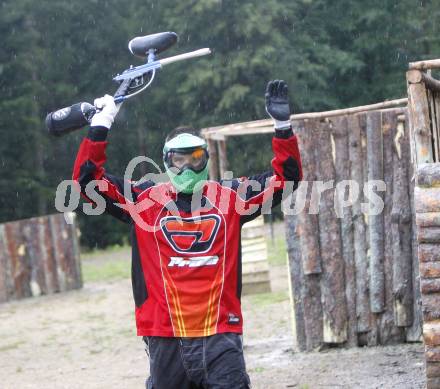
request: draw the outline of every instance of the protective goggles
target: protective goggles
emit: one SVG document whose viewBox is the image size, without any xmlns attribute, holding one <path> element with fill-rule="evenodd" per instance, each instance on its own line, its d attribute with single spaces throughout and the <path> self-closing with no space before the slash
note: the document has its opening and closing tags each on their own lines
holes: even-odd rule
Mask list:
<svg viewBox="0 0 440 389">
<path fill-rule="evenodd" d="M 168 151 L 165 156 L 165 161 L 168 167 L 177 169 L 179 172 L 183 171 L 188 168 L 192 170 L 197 173 L 201 171 L 206 167 L 207 163 L 209 157 L 206 149 L 202 147 L 190 149 L 172 150 Z"/>
</svg>

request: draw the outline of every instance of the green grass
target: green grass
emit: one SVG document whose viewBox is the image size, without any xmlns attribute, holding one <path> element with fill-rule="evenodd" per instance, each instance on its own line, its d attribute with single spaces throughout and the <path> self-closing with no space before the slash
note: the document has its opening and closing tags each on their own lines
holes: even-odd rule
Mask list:
<svg viewBox="0 0 440 389">
<path fill-rule="evenodd" d="M 101 259 L 105 256 L 112 256 L 117 255 L 120 253 L 124 253 L 128 250 L 130 250 L 130 246 L 113 245 L 103 249 L 93 249 L 91 250 L 86 248 L 82 248 L 81 251 L 81 255 L 87 259 L 85 260 Z"/>
<path fill-rule="evenodd" d="M 277 266 L 282 265 L 286 265 L 286 255 L 287 251 L 285 239 L 284 235 L 282 236 L 275 236 L 274 240 L 267 238 L 268 260 L 270 265 Z"/>
<path fill-rule="evenodd" d="M 252 306 L 255 306 L 260 308 L 285 301 L 289 299 L 288 292 L 286 291 L 278 291 L 280 292 L 262 293 L 248 296 L 251 301 Z"/>
<path fill-rule="evenodd" d="M 114 259 L 106 261 L 101 261 L 94 263 L 93 260 L 86 260 L 82 262 L 82 273 L 84 282 L 105 281 L 129 278 L 131 273 L 131 266 L 130 262 L 126 259 Z"/>
</svg>

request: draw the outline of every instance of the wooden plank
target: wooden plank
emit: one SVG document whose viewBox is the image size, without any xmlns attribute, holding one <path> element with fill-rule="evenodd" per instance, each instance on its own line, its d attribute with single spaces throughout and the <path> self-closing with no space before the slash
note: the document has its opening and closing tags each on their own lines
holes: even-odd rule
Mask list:
<svg viewBox="0 0 440 389">
<path fill-rule="evenodd" d="M 0 225 L 0 303 L 8 301 L 14 298 L 15 294 L 9 253 L 7 240 L 6 239 L 5 229 L 4 225 Z"/>
<path fill-rule="evenodd" d="M 390 344 L 399 343 L 404 340 L 404 329 L 398 328 L 395 324 L 393 284 L 394 254 L 395 244 L 392 219 L 393 203 L 395 192 L 394 178 L 395 174 L 394 153 L 394 139 L 398 131 L 397 124 L 397 118 L 394 113 L 390 112 L 381 115 L 381 126 L 383 150 L 383 175 L 386 188 L 384 195 L 383 221 L 385 226 L 388 226 L 388 233 L 385 234 L 384 239 L 383 267 L 384 271 L 384 309 L 379 318 L 378 326 L 379 330 L 379 340 L 380 344 Z"/>
<path fill-rule="evenodd" d="M 440 320 L 440 294 L 422 294 L 422 308 L 424 323 L 432 321 L 436 321 Z"/>
<path fill-rule="evenodd" d="M 371 347 L 374 347 L 380 345 L 379 331 L 380 321 L 380 313 L 375 313 L 371 312 L 370 317 L 370 329 L 368 333 L 367 334 L 367 345 Z"/>
<path fill-rule="evenodd" d="M 263 261 L 253 262 L 243 262 L 242 265 L 242 274 L 244 275 L 249 273 L 258 272 L 269 271 L 269 266 L 268 264 L 267 259 Z"/>
<path fill-rule="evenodd" d="M 263 119 L 252 122 L 232 124 L 233 125 L 226 125 L 205 129 L 202 135 L 207 139 L 211 139 L 217 141 L 221 141 L 225 140 L 229 137 L 234 137 L 248 135 L 273 134 L 274 130 L 272 121 Z M 343 115 L 351 115 L 369 111 L 369 110 L 363 110 L 358 107 L 349 108 L 341 110 L 322 112 L 316 112 L 292 115 L 291 118 L 291 122 L 293 130 L 296 134 L 297 123 L 302 120 L 327 119 Z M 402 101 L 405 104 L 398 104 L 395 107 L 393 102 L 390 108 L 382 108 L 376 111 L 383 113 L 390 111 L 392 111 L 399 115 L 405 114 L 406 110 L 407 98 L 402 99 L 397 99 L 398 102 Z M 341 115 L 340 111 L 346 111 L 347 113 Z"/>
<path fill-rule="evenodd" d="M 245 263 L 252 263 L 263 262 L 267 262 L 267 252 L 261 252 L 257 253 L 253 253 L 255 254 L 247 253 L 242 256 L 242 262 Z"/>
<path fill-rule="evenodd" d="M 440 93 L 436 92 L 434 95 L 434 102 L 433 102 L 435 109 L 436 116 L 435 119 L 435 128 L 434 137 L 436 141 L 435 144 L 435 152 L 436 158 L 435 156 L 434 162 L 440 162 Z"/>
<path fill-rule="evenodd" d="M 433 146 L 433 161 L 439 161 L 438 148 L 437 126 L 438 124 L 436 109 L 435 97 L 437 93 L 432 89 L 438 87 L 437 92 L 440 90 L 440 81 L 438 81 L 429 76 L 426 75 L 427 78 L 424 79 L 427 90 L 431 122 L 431 131 Z M 432 81 L 435 84 L 431 84 Z"/>
<path fill-rule="evenodd" d="M 0 278 L 0 296 L 4 302 L 5 294 L 2 290 L 6 279 L 6 299 L 23 298 L 78 288 L 82 287 L 82 281 L 77 234 L 74 214 L 71 214 L 72 224 L 68 225 L 63 218 L 67 215 L 59 214 L 27 219 L 0 225 L 0 274 L 7 272 L 6 278 Z M 64 284 L 60 287 L 59 280 L 61 276 Z"/>
<path fill-rule="evenodd" d="M 267 250 L 267 246 L 265 241 L 262 242 L 257 244 L 249 244 L 247 243 L 249 242 L 246 241 L 242 242 L 242 253 L 253 253 Z"/>
<path fill-rule="evenodd" d="M 31 274 L 30 284 L 33 297 L 34 296 L 38 296 L 42 294 L 47 294 L 46 280 L 44 270 L 45 272 L 42 251 L 44 248 L 39 245 L 38 234 L 38 218 L 27 220 L 20 222 L 20 227 L 23 234 L 23 242 L 26 246 L 30 264 Z"/>
<path fill-rule="evenodd" d="M 260 293 L 269 293 L 271 290 L 271 286 L 269 281 L 260 281 L 262 282 L 257 282 L 245 284 L 243 284 L 242 289 L 242 295 L 248 295 Z"/>
<path fill-rule="evenodd" d="M 440 278 L 440 262 L 420 262 L 420 276 L 423 278 Z"/>
<path fill-rule="evenodd" d="M 302 287 L 304 280 L 303 270 L 301 260 L 301 249 L 297 227 L 298 220 L 297 216 L 291 215 L 286 215 L 284 216 L 288 261 L 290 298 L 292 306 L 293 312 L 292 316 L 293 320 L 293 331 L 296 348 L 300 351 L 307 351 L 307 345 L 304 314 Z"/>
<path fill-rule="evenodd" d="M 260 226 L 262 227 L 246 228 L 247 229 L 243 228 L 242 231 L 242 235 L 241 235 L 243 240 L 247 240 L 259 238 L 262 236 L 264 236 L 265 230 L 264 226 Z"/>
<path fill-rule="evenodd" d="M 436 321 L 432 322 L 424 323 L 423 328 L 423 336 L 425 345 L 430 346 L 440 346 L 440 321 Z"/>
<path fill-rule="evenodd" d="M 407 170 L 408 174 L 407 178 L 409 185 L 410 204 L 411 214 L 411 223 L 412 237 L 411 241 L 412 255 L 412 278 L 413 300 L 413 322 L 406 330 L 406 338 L 408 342 L 417 342 L 421 340 L 422 332 L 422 308 L 420 284 L 419 269 L 418 246 L 416 230 L 417 232 L 415 216 L 414 191 L 415 182 L 414 177 L 414 166 L 411 160 L 407 160 Z M 405 136 L 409 137 L 410 142 L 411 138 L 409 132 L 409 115 L 405 114 Z"/>
<path fill-rule="evenodd" d="M 430 212 L 426 213 L 417 213 L 416 216 L 416 222 L 418 226 L 422 228 L 431 227 L 435 227 L 440 226 L 440 212 Z"/>
<path fill-rule="evenodd" d="M 81 277 L 81 273 L 78 274 L 77 263 L 79 262 L 75 255 L 74 244 L 73 244 L 75 237 L 74 231 L 71 227 L 71 225 L 67 224 L 64 218 L 64 215 L 60 213 L 60 214 L 52 216 L 57 220 L 59 228 L 60 234 L 60 246 L 63 253 L 64 265 L 66 277 L 66 286 L 67 290 L 79 289 L 82 285 Z"/>
<path fill-rule="evenodd" d="M 407 112 L 405 116 L 406 122 L 406 128 L 409 135 L 410 148 L 411 152 L 411 171 L 412 175 L 410 181 L 413 185 L 414 190 L 414 178 L 416 174 L 417 166 L 417 159 L 415 142 L 415 138 L 413 134 L 414 125 L 413 121 L 415 120 L 414 116 L 414 112 L 410 98 L 408 98 Z M 409 83 L 407 79 L 407 92 L 409 97 Z M 408 78 L 408 73 L 407 76 Z"/>
<path fill-rule="evenodd" d="M 224 178 L 225 172 L 229 170 L 229 165 L 227 155 L 227 150 L 226 141 L 224 140 L 220 140 L 219 142 L 218 140 L 218 145 L 219 165 L 220 179 Z"/>
<path fill-rule="evenodd" d="M 298 231 L 300 239 L 303 271 L 305 275 L 316 274 L 320 274 L 322 270 L 321 267 L 321 262 L 319 242 L 319 234 L 318 215 L 310 213 L 310 202 L 315 200 L 308 197 L 304 209 L 298 214 Z M 297 133 L 303 168 L 303 181 L 312 182 L 316 181 L 317 167 L 314 150 L 315 146 L 314 141 L 316 133 L 315 122 L 307 121 L 298 126 Z"/>
<path fill-rule="evenodd" d="M 434 378 L 439 378 L 440 376 L 440 362 L 427 362 L 426 365 L 426 373 L 427 377 Z"/>
<path fill-rule="evenodd" d="M 426 384 L 426 389 L 439 389 L 440 387 L 440 378 L 436 377 L 430 378 L 428 377 Z"/>
<path fill-rule="evenodd" d="M 417 238 L 419 243 L 440 243 L 440 227 L 432 227 L 428 228 L 422 228 L 418 230 L 418 233 Z"/>
<path fill-rule="evenodd" d="M 440 262 L 440 251 L 437 244 L 429 244 L 423 243 L 418 245 L 418 250 L 420 262 Z"/>
<path fill-rule="evenodd" d="M 217 146 L 217 142 L 213 140 L 208 138 L 207 140 L 209 156 L 209 178 L 212 180 L 217 181 L 219 178 L 219 168 L 218 157 Z"/>
<path fill-rule="evenodd" d="M 371 311 L 370 286 L 370 269 L 371 265 L 370 244 L 370 227 L 369 223 L 368 210 L 363 214 L 366 221 L 367 233 L 368 261 L 368 274 L 367 278 L 368 282 L 368 286 L 369 300 L 370 304 L 368 308 L 369 317 L 368 332 L 364 333 L 359 333 L 360 338 L 364 339 L 363 342 L 369 346 L 377 346 L 379 343 L 379 324 L 380 314 L 377 314 Z M 368 113 L 359 114 L 359 120 L 361 131 L 361 140 L 363 160 L 364 181 L 368 181 L 368 161 L 369 157 L 368 152 L 368 138 L 367 119 Z M 364 196 L 364 201 L 368 204 L 368 198 Z"/>
<path fill-rule="evenodd" d="M 369 298 L 367 240 L 367 228 L 362 210 L 363 194 L 361 190 L 359 197 L 354 203 L 352 207 L 353 229 L 354 253 L 355 268 L 356 298 L 357 332 L 367 332 L 369 329 Z M 361 115 L 348 116 L 349 141 L 350 177 L 358 183 L 362 189 L 366 178 L 366 171 L 364 171 L 364 161 L 366 161 L 366 150 L 363 149 L 363 138 L 361 134 Z M 365 115 L 362 115 L 364 120 L 365 123 Z"/>
<path fill-rule="evenodd" d="M 368 218 L 369 228 L 370 254 L 370 308 L 373 313 L 378 313 L 384 311 L 385 295 L 384 258 L 385 243 L 384 240 L 385 233 L 384 226 L 383 212 L 376 215 L 369 214 Z M 367 115 L 367 147 L 368 169 L 368 180 L 384 180 L 383 161 L 383 141 L 381 127 L 381 114 L 376 112 L 372 112 Z M 375 194 L 383 200 L 384 196 L 382 191 Z M 371 207 L 371 201 L 368 206 Z"/>
<path fill-rule="evenodd" d="M 399 121 L 396 130 L 392 135 L 394 142 L 393 165 L 393 203 L 391 213 L 391 244 L 393 249 L 392 286 L 389 290 L 394 294 L 391 297 L 394 303 L 394 310 L 395 324 L 399 327 L 407 327 L 411 325 L 413 320 L 413 301 L 412 278 L 412 246 L 411 242 L 412 238 L 412 220 L 408 178 L 408 162 L 410 159 L 409 138 L 405 135 L 403 122 Z M 387 220 L 384 224 L 388 225 Z"/>
<path fill-rule="evenodd" d="M 269 282 L 270 285 L 270 276 L 269 271 L 270 270 L 266 269 L 265 270 L 259 271 L 254 271 L 250 273 L 243 273 L 242 278 L 242 283 L 244 284 L 248 284 L 264 282 Z"/>
<path fill-rule="evenodd" d="M 440 212 L 440 188 L 425 188 L 415 187 L 416 205 L 416 212 L 419 213 Z"/>
<path fill-rule="evenodd" d="M 260 226 L 255 226 L 247 227 L 242 229 L 242 239 L 244 240 L 248 240 L 260 238 L 260 237 L 265 236 L 265 229 L 264 225 Z"/>
<path fill-rule="evenodd" d="M 323 312 L 321 298 L 320 275 L 316 274 L 304 275 L 303 293 L 302 291 L 303 300 L 304 314 L 306 338 L 307 350 L 310 351 L 320 348 L 324 340 L 323 337 Z"/>
<path fill-rule="evenodd" d="M 440 293 L 440 278 L 435 278 L 433 279 L 421 279 L 421 290 L 423 294 L 438 293 Z"/>
<path fill-rule="evenodd" d="M 411 127 L 411 135 L 413 139 L 412 143 L 413 149 L 412 151 L 415 158 L 416 165 L 433 162 L 433 158 L 431 144 L 431 124 L 429 116 L 429 106 L 426 89 L 424 83 L 412 83 L 408 82 L 408 104 Z M 414 73 L 409 74 L 407 72 L 407 77 Z"/>
<path fill-rule="evenodd" d="M 417 181 L 417 186 L 422 187 L 440 187 L 440 169 L 438 163 L 427 163 L 417 166 L 417 175 L 416 177 Z"/>
<path fill-rule="evenodd" d="M 261 120 L 224 125 L 213 127 L 205 128 L 201 130 L 201 134 L 207 139 L 225 140 L 225 135 L 234 134 L 238 134 L 242 135 L 246 133 L 255 133 L 263 129 L 267 130 L 269 132 L 274 132 L 273 119 L 265 119 Z"/>
<path fill-rule="evenodd" d="M 420 83 L 424 83 L 427 88 L 427 92 L 431 93 L 440 91 L 440 81 L 437 80 L 432 77 L 428 74 L 422 71 L 416 70 L 415 69 L 407 72 L 407 79 L 408 83 L 414 84 Z M 432 117 L 434 117 L 433 114 Z"/>
<path fill-rule="evenodd" d="M 59 286 L 60 292 L 68 291 L 67 284 L 67 278 L 65 262 L 65 255 L 62 249 L 61 242 L 62 237 L 57 218 L 49 217 L 49 223 L 51 239 L 52 246 L 54 250 L 54 256 L 56 264 L 56 274 Z"/>
<path fill-rule="evenodd" d="M 387 108 L 395 108 L 397 107 L 406 106 L 408 102 L 408 98 L 403 98 L 401 99 L 391 100 L 373 104 L 355 107 L 335 110 L 321 112 L 311 113 L 307 113 L 292 115 L 290 120 L 320 119 L 329 118 L 331 117 L 362 113 L 369 111 L 374 111 Z"/>
<path fill-rule="evenodd" d="M 246 223 L 245 224 L 243 227 L 244 230 L 248 229 L 252 229 L 256 227 L 264 227 L 264 220 L 263 216 L 260 216 L 251 221 Z M 264 234 L 263 232 L 262 236 Z"/>
<path fill-rule="evenodd" d="M 13 281 L 16 298 L 24 298 L 32 296 L 30 285 L 30 275 L 31 271 L 30 266 L 26 252 L 26 247 L 22 242 L 22 238 L 19 223 L 17 222 L 10 222 L 5 225 L 5 233 L 8 246 L 8 250 L 11 263 L 11 273 Z"/>
<path fill-rule="evenodd" d="M 432 69 L 440 68 L 440 59 L 434 59 L 432 60 L 427 60 L 412 62 L 409 63 L 409 69 L 425 70 Z"/>
<path fill-rule="evenodd" d="M 427 362 L 440 362 L 440 347 L 432 346 L 425 346 L 425 355 Z"/>
<path fill-rule="evenodd" d="M 61 291 L 60 286 L 58 279 L 57 262 L 56 263 L 55 250 L 52 241 L 52 236 L 50 226 L 50 217 L 43 217 L 41 221 L 40 220 L 39 235 L 40 244 L 45 248 L 42 250 L 44 258 L 44 264 L 46 279 L 46 284 L 48 293 L 55 293 Z"/>
<path fill-rule="evenodd" d="M 347 315 L 348 320 L 347 327 L 347 346 L 354 347 L 358 345 L 357 326 L 356 295 L 356 270 L 354 252 L 354 234 L 353 219 L 351 207 L 340 208 L 340 215 L 342 250 L 342 254 L 344 262 L 345 276 L 345 294 L 347 306 Z M 338 117 L 331 120 L 332 126 L 332 133 L 335 145 L 335 174 L 337 183 L 342 181 L 351 179 L 350 169 L 349 136 L 349 131 L 347 117 Z M 337 193 L 339 198 L 342 202 L 351 194 L 345 193 Z M 350 129 L 350 132 L 354 130 Z"/>
<path fill-rule="evenodd" d="M 403 114 L 408 103 L 408 98 L 401 98 L 403 99 L 390 100 L 383 102 L 367 105 L 321 112 L 304 113 L 291 115 L 292 124 L 296 133 L 297 122 L 314 119 L 322 119 L 339 116 L 357 114 L 375 110 L 380 110 L 384 111 L 391 110 L 395 112 Z M 224 140 L 228 136 L 239 136 L 253 134 L 272 133 L 274 130 L 272 119 L 259 120 L 205 128 L 201 130 L 201 134 L 205 139 Z"/>
<path fill-rule="evenodd" d="M 289 259 L 295 317 L 296 324 L 295 324 L 297 343 L 299 348 L 311 351 L 320 348 L 323 342 L 323 316 L 321 298 L 320 276 L 317 274 L 304 275 L 301 252 L 303 248 L 299 233 L 300 218 L 293 215 L 286 215 L 285 218 L 287 227 L 286 230 L 286 237 Z"/>
<path fill-rule="evenodd" d="M 72 223 L 67 227 L 70 227 L 71 238 L 72 254 L 73 266 L 75 266 L 75 274 L 76 280 L 75 289 L 79 289 L 83 287 L 82 269 L 81 267 L 80 248 L 79 237 L 78 235 L 79 229 L 75 213 L 71 213 Z"/>
<path fill-rule="evenodd" d="M 347 339 L 347 310 L 344 279 L 344 260 L 342 256 L 342 246 L 340 226 L 334 206 L 335 188 L 325 190 L 321 195 L 321 199 L 318 216 L 319 224 L 319 241 L 322 271 L 321 283 L 324 333 L 324 343 L 344 343 Z M 315 124 L 318 131 L 315 141 L 315 156 L 317 163 L 317 181 L 327 182 L 335 180 L 336 175 L 333 158 L 331 135 L 328 122 L 320 122 Z"/>
<path fill-rule="evenodd" d="M 258 237 L 247 239 L 243 239 L 242 237 L 242 248 L 243 246 L 244 245 L 253 245 L 266 244 L 266 239 L 262 236 Z M 243 226 L 242 231 L 244 230 L 247 223 Z"/>
</svg>

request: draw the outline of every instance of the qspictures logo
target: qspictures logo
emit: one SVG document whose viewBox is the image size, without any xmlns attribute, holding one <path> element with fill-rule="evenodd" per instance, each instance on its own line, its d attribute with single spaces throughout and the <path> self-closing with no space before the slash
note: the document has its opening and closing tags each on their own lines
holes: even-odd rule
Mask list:
<svg viewBox="0 0 440 389">
<path fill-rule="evenodd" d="M 343 218 L 346 214 L 345 210 L 356 205 L 364 215 L 376 216 L 382 213 L 384 208 L 384 198 L 387 188 L 384 180 L 370 180 L 360 183 L 354 180 L 304 181 L 299 182 L 273 180 L 274 176 L 267 178 L 265 182 L 252 179 L 238 179 L 239 185 L 236 196 L 224 196 L 224 190 L 232 192 L 233 171 L 224 172 L 222 186 L 214 185 L 207 186 L 209 190 L 219 191 L 219 193 L 211 193 L 213 197 L 219 195 L 222 199 L 220 206 L 223 213 L 234 211 L 239 215 L 248 216 L 258 211 L 264 215 L 272 213 L 272 207 L 276 187 L 282 187 L 281 209 L 284 215 L 298 215 L 303 212 L 313 215 L 320 212 L 322 205 L 322 197 L 327 191 L 331 193 L 336 218 Z M 156 187 L 169 182 L 169 178 L 166 172 L 162 172 L 158 164 L 148 157 L 139 156 L 132 159 L 128 165 L 124 175 L 123 188 L 112 186 L 121 198 L 113 200 L 113 205 L 120 208 L 131 218 L 138 227 L 147 232 L 156 232 L 160 226 L 149 224 L 142 216 L 143 212 L 158 203 L 172 206 L 171 214 L 178 215 L 177 205 L 160 191 L 151 191 L 152 197 L 146 196 L 141 201 L 134 197 L 134 188 L 139 188 L 146 182 L 153 182 Z M 105 176 L 101 179 L 92 180 L 82 189 L 77 181 L 64 180 L 57 187 L 55 199 L 55 207 L 59 212 L 63 212 L 67 223 L 72 224 L 72 218 L 68 215 L 80 207 L 80 191 L 90 202 L 82 203 L 82 210 L 86 215 L 95 216 L 100 215 L 106 211 L 109 199 L 104 196 L 108 193 L 111 183 Z M 164 233 L 171 245 L 178 248 L 179 253 L 206 252 L 205 248 L 209 245 L 211 235 L 219 225 L 215 220 L 204 221 L 200 227 L 195 223 L 195 219 L 181 219 L 177 217 L 163 228 Z M 249 192 L 264 193 L 261 205 L 256 204 L 245 206 L 241 195 Z M 133 181 L 134 170 L 141 163 L 150 163 L 153 171 L 159 172 L 146 174 L 141 180 Z M 200 209 L 202 196 L 194 195 L 191 201 L 191 214 Z M 175 228 L 176 220 L 188 228 Z M 325 207 L 328 206 L 329 197 L 327 192 Z M 204 205 L 203 210 L 209 211 Z M 235 204 L 229 205 L 232 200 Z"/>
</svg>

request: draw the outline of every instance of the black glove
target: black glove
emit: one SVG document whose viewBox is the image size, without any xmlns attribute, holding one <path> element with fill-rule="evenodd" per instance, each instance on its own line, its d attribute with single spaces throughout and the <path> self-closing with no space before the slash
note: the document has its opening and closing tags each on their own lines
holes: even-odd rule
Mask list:
<svg viewBox="0 0 440 389">
<path fill-rule="evenodd" d="M 275 80 L 273 81 L 269 81 L 267 85 L 265 96 L 266 111 L 274 121 L 276 130 L 291 129 L 290 116 L 290 110 L 288 94 L 288 87 L 286 82 L 282 80 Z"/>
</svg>

